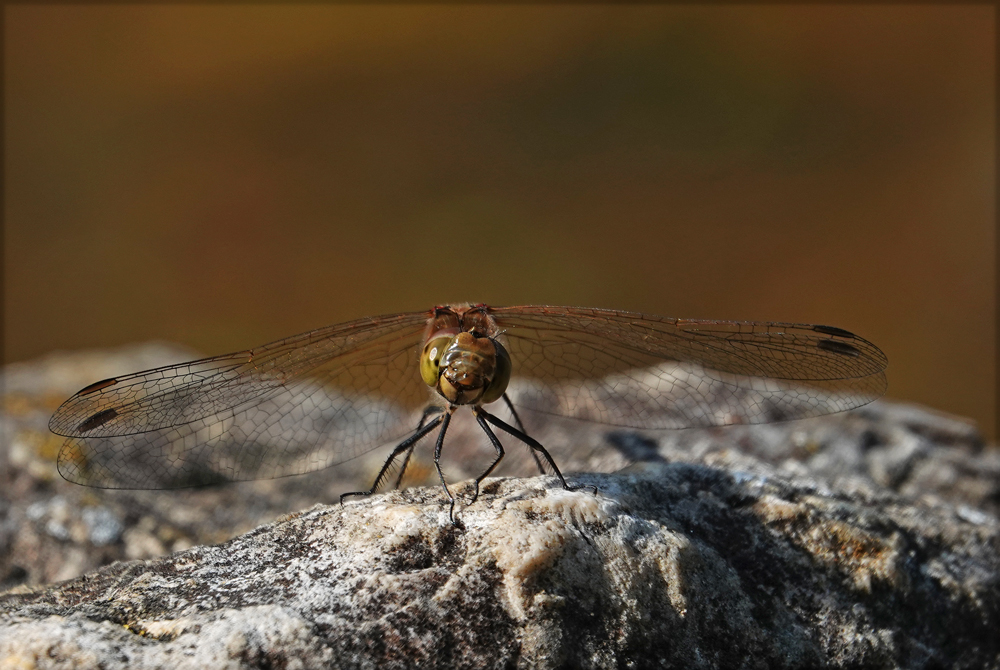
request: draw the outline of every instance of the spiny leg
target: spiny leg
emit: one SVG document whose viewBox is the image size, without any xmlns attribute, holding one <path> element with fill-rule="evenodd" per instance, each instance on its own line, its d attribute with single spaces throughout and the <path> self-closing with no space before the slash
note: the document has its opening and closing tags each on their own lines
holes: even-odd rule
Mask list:
<svg viewBox="0 0 1000 670">
<path fill-rule="evenodd" d="M 410 446 L 406 453 L 395 482 L 394 489 L 399 489 L 402 480 L 417 442 L 413 442 Z M 424 411 L 418 424 L 416 430 L 420 431 L 428 417 L 436 413 L 444 412 L 444 408 L 436 405 L 429 405 Z"/>
<path fill-rule="evenodd" d="M 415 444 L 410 446 L 406 453 L 393 486 L 394 491 L 400 489 L 401 482 L 406 470 L 414 449 L 415 448 Z"/>
<path fill-rule="evenodd" d="M 436 428 L 440 424 L 444 423 L 447 415 L 437 417 L 425 425 L 419 427 L 412 435 L 395 447 L 392 453 L 386 461 L 375 479 L 372 487 L 366 491 L 350 492 L 342 494 L 340 498 L 342 505 L 345 497 L 352 496 L 366 496 L 374 494 L 381 485 L 389 468 L 396 457 L 405 450 L 411 450 L 418 441 Z"/>
<path fill-rule="evenodd" d="M 540 453 L 552 469 L 556 476 L 558 476 L 564 488 L 571 491 L 587 488 L 593 489 L 596 494 L 597 488 L 589 485 L 571 486 L 567 483 L 561 472 L 548 452 L 540 443 L 523 432 L 513 427 L 485 411 L 480 409 L 480 413 L 488 422 L 512 435 L 526 444 L 535 452 Z"/>
<path fill-rule="evenodd" d="M 449 407 L 444 414 L 434 421 L 441 423 L 441 428 L 436 443 L 434 454 L 434 462 L 442 485 L 450 500 L 449 517 L 453 524 L 455 522 L 453 513 L 455 504 L 455 499 L 448 487 L 440 465 L 440 456 L 445 436 L 452 414 L 454 407 Z"/>
<path fill-rule="evenodd" d="M 502 396 L 518 428 L 521 432 L 526 434 L 526 431 L 515 409 L 506 392 Z M 538 455 L 534 449 L 531 449 L 530 452 L 539 470 L 542 475 L 551 474 L 546 471 Z"/>
<path fill-rule="evenodd" d="M 503 447 L 501 443 L 487 423 L 483 415 L 489 416 L 485 411 L 480 408 L 472 408 L 477 421 L 489 438 L 497 453 L 497 457 L 485 471 L 480 476 L 475 479 L 475 487 L 474 494 L 469 503 L 470 505 L 478 499 L 480 484 L 497 466 L 503 458 L 505 454 Z"/>
</svg>

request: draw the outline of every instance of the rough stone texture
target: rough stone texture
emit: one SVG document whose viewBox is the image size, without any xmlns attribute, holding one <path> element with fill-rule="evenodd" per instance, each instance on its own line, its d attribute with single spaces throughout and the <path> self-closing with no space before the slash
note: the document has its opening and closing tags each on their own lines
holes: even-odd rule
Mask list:
<svg viewBox="0 0 1000 670">
<path fill-rule="evenodd" d="M 48 415 L 60 401 L 85 384 L 120 372 L 190 358 L 189 353 L 161 346 L 117 352 L 64 355 L 5 369 L 0 460 L 0 578 L 11 591 L 0 595 L 0 669 L 29 667 L 637 667 L 1000 667 L 1000 457 L 967 421 L 885 401 L 851 413 L 786 424 L 650 434 L 528 416 L 528 429 L 550 447 L 564 471 L 609 471 L 639 460 L 619 474 L 572 476 L 573 483 L 595 484 L 600 493 L 565 492 L 550 477 L 488 480 L 480 501 L 458 509 L 459 526 L 450 523 L 440 487 L 414 488 L 288 516 L 217 546 L 204 546 L 357 487 L 374 473 L 383 455 L 304 477 L 182 492 L 107 492 L 73 486 L 58 478 L 52 460 L 61 440 L 44 433 Z M 478 471 L 491 454 L 474 424 L 457 422 L 446 446 L 449 474 L 457 481 Z M 416 481 L 432 473 L 425 457 L 411 465 Z M 49 587 L 42 582 L 91 574 Z"/>
<path fill-rule="evenodd" d="M 552 478 L 490 480 L 482 499 L 458 512 L 459 525 L 450 523 L 440 490 L 411 489 L 340 506 L 318 506 L 215 547 L 195 547 L 166 558 L 115 564 L 88 576 L 32 592 L 0 595 L 0 653 L 11 667 L 193 667 L 500 668 L 513 667 L 987 667 L 1000 665 L 1000 524 L 988 514 L 970 521 L 950 506 L 913 506 L 893 493 L 870 490 L 838 491 L 809 479 L 767 477 L 724 468 L 677 463 L 643 465 L 640 472 L 578 477 L 601 488 L 599 494 L 553 488 Z"/>
</svg>

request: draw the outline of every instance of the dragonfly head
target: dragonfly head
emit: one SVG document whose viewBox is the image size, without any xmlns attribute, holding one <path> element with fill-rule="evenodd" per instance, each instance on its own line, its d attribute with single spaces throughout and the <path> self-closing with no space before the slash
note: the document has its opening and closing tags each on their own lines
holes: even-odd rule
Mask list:
<svg viewBox="0 0 1000 670">
<path fill-rule="evenodd" d="M 490 403 L 501 398 L 509 382 L 511 371 L 510 357 L 499 341 L 475 331 L 453 333 L 439 331 L 431 336 L 425 345 L 420 358 L 420 370 L 423 381 L 436 390 L 451 404 L 460 405 Z"/>
</svg>

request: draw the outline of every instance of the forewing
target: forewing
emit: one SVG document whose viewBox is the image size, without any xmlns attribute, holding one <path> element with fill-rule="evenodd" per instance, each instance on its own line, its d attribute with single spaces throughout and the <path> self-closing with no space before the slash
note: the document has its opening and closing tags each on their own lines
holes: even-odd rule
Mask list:
<svg viewBox="0 0 1000 670">
<path fill-rule="evenodd" d="M 859 407 L 883 395 L 886 387 L 886 357 L 868 341 L 837 328 L 799 324 L 684 320 L 597 309 L 554 307 L 511 307 L 492 310 L 514 364 L 510 394 L 522 409 L 635 428 L 666 429 L 760 423 L 817 416 Z"/>
<path fill-rule="evenodd" d="M 420 381 L 417 359 L 427 312 L 360 320 L 307 333 L 249 351 L 151 370 L 91 385 L 64 403 L 49 423 L 54 432 L 70 436 L 59 454 L 59 472 L 70 481 L 105 488 L 174 488 L 229 481 L 278 477 L 320 469 L 351 459 L 412 429 L 411 417 L 428 402 L 428 390 Z"/>
</svg>

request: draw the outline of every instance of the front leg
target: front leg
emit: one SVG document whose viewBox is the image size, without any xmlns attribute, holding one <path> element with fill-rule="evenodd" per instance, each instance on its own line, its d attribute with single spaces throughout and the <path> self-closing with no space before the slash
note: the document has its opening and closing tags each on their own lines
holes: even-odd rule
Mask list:
<svg viewBox="0 0 1000 670">
<path fill-rule="evenodd" d="M 447 411 L 436 420 L 442 424 L 436 443 L 434 455 L 434 461 L 442 486 L 450 500 L 449 517 L 453 524 L 457 525 L 454 515 L 455 499 L 448 487 L 440 465 L 440 454 L 442 449 L 445 436 L 452 414 L 454 407 L 449 407 Z"/>
</svg>

